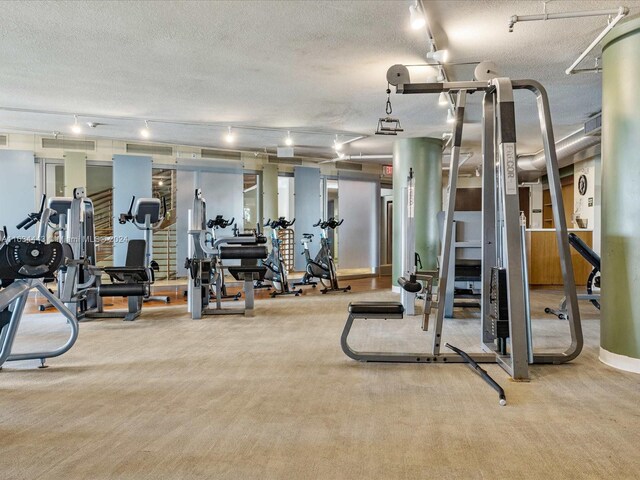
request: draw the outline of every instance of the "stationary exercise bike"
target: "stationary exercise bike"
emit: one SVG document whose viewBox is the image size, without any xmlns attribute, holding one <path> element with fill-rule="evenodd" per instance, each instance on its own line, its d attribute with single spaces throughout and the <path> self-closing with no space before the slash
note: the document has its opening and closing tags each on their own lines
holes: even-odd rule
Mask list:
<svg viewBox="0 0 640 480">
<path fill-rule="evenodd" d="M 339 287 L 335 264 L 331 254 L 330 241 L 326 233 L 326 229 L 330 228 L 334 230 L 343 223 L 344 219 L 337 221 L 332 217 L 325 221 L 320 220 L 312 226 L 321 228 L 320 249 L 315 258 L 311 259 L 308 243 L 312 242 L 313 234 L 304 233 L 302 241 L 306 263 L 306 270 L 304 275 L 300 282 L 297 282 L 292 285 L 312 286 L 314 289 L 318 282 L 313 279 L 317 279 L 323 286 L 321 293 L 325 294 L 329 292 L 337 291 L 346 292 L 351 290 L 351 286 L 343 287 Z M 328 280 L 329 286 L 325 284 L 324 280 Z"/>
<path fill-rule="evenodd" d="M 282 240 L 278 237 L 277 232 L 281 229 L 287 229 L 295 223 L 295 217 L 291 222 L 287 221 L 283 216 L 278 219 L 273 221 L 269 219 L 263 226 L 271 228 L 271 240 L 272 248 L 270 253 L 267 258 L 263 262 L 263 266 L 267 267 L 267 271 L 264 278 L 269 281 L 274 290 L 270 294 L 271 298 L 281 295 L 287 295 L 292 294 L 298 297 L 303 290 L 291 289 L 289 285 L 287 269 L 281 251 L 281 246 Z M 262 282 L 257 281 L 255 288 L 264 288 L 265 286 Z"/>
</svg>

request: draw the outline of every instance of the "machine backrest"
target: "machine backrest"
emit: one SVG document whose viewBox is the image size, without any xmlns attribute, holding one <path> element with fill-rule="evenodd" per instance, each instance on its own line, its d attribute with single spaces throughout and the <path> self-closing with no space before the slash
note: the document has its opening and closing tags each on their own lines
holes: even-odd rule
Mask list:
<svg viewBox="0 0 640 480">
<path fill-rule="evenodd" d="M 66 215 L 71 205 L 73 199 L 70 197 L 50 197 L 47 202 L 47 207 L 55 213 L 50 217 L 50 222 L 54 224 L 59 224 L 59 215 L 61 214 Z"/>
<path fill-rule="evenodd" d="M 146 241 L 142 239 L 133 239 L 128 242 L 126 259 L 125 266 L 130 267 L 145 267 Z"/>
<path fill-rule="evenodd" d="M 160 220 L 161 202 L 159 198 L 141 198 L 137 199 L 132 213 L 136 222 L 140 224 L 144 224 L 146 215 L 149 215 L 151 224 L 156 223 Z"/>
</svg>

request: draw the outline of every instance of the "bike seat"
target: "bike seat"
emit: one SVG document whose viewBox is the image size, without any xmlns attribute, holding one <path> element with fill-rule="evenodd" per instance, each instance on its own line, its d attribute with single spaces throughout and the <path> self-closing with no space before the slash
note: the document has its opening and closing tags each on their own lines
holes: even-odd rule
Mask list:
<svg viewBox="0 0 640 480">
<path fill-rule="evenodd" d="M 306 239 L 310 239 L 309 240 L 313 238 L 314 236 L 314 234 L 307 233 L 303 233 L 303 237 Z"/>
</svg>

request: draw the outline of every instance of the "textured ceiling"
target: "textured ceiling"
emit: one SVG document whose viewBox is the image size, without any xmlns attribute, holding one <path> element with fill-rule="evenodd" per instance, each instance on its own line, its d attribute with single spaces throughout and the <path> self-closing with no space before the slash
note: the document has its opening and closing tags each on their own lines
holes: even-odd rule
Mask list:
<svg viewBox="0 0 640 480">
<path fill-rule="evenodd" d="M 225 148 L 226 125 L 290 129 L 297 145 L 306 145 L 304 153 L 330 156 L 334 133 L 370 136 L 350 145 L 348 154 L 389 153 L 393 138 L 372 136 L 378 117 L 384 114 L 386 71 L 392 63 L 422 64 L 427 48 L 425 32 L 412 31 L 408 25 L 408 1 L 235 1 L 207 2 L 17 2 L 4 9 L 0 21 L 0 106 L 93 115 L 79 120 L 106 123 L 85 134 L 136 140 L 142 122 L 109 117 L 134 117 L 161 120 L 218 124 L 221 128 L 151 123 L 153 140 Z M 557 137 L 573 132 L 592 113 L 600 110 L 600 74 L 565 75 L 564 71 L 605 25 L 604 17 L 515 24 L 514 33 L 507 33 L 509 16 L 541 13 L 542 1 L 424 1 L 439 48 L 449 48 L 452 62 L 494 60 L 504 76 L 539 79 L 549 90 Z M 392 96 L 394 112 L 402 121 L 406 136 L 440 136 L 446 129 L 446 111 L 438 106 L 435 96 Z M 0 111 L 0 128 L 6 130 L 68 133 L 73 116 Z M 533 99 L 523 95 L 525 105 L 517 110 L 522 120 L 519 136 L 522 153 L 538 150 Z M 283 132 L 237 130 L 237 147 L 259 150 L 282 144 Z M 547 4 L 550 12 L 618 7 L 618 1 L 556 1 Z M 470 80 L 473 66 L 448 67 L 451 80 Z M 626 1 L 633 17 L 640 11 L 640 0 Z M 479 125 L 471 123 L 467 137 L 471 145 Z M 426 69 L 416 68 L 412 74 L 415 80 L 425 79 Z M 470 121 L 479 119 L 478 107 L 470 111 Z M 297 131 L 326 133 L 316 135 Z"/>
</svg>

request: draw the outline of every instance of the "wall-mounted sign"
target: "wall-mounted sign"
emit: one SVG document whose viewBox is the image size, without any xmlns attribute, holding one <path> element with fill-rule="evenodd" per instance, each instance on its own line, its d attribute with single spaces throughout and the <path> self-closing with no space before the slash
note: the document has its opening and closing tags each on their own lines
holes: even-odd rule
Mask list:
<svg viewBox="0 0 640 480">
<path fill-rule="evenodd" d="M 384 165 L 383 168 L 383 174 L 387 176 L 392 176 L 393 174 L 393 166 L 391 165 Z"/>
<path fill-rule="evenodd" d="M 587 189 L 587 179 L 586 175 L 582 174 L 579 178 L 578 183 L 578 191 L 581 196 L 585 196 Z"/>
<path fill-rule="evenodd" d="M 593 199 L 594 201 L 593 197 L 589 197 L 588 200 L 588 205 L 589 207 L 593 207 Z"/>
<path fill-rule="evenodd" d="M 542 210 L 540 209 L 532 209 L 532 213 L 535 214 L 543 213 L 542 212 Z"/>
</svg>

